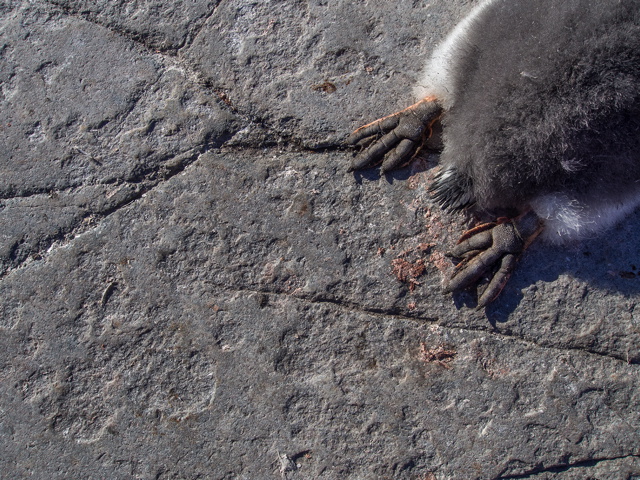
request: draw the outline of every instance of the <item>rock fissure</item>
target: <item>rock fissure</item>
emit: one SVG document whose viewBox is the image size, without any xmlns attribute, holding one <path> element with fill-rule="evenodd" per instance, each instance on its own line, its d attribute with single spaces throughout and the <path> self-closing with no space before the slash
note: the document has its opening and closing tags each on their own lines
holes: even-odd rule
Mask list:
<svg viewBox="0 0 640 480">
<path fill-rule="evenodd" d="M 564 472 L 568 472 L 574 469 L 589 467 L 594 467 L 603 463 L 627 459 L 640 459 L 640 454 L 630 454 L 626 455 L 591 459 L 564 465 L 555 465 L 547 467 L 538 467 L 521 474 L 504 476 L 500 475 L 494 478 L 494 480 L 508 480 L 531 479 L 540 474 L 551 473 L 559 474 Z"/>
</svg>

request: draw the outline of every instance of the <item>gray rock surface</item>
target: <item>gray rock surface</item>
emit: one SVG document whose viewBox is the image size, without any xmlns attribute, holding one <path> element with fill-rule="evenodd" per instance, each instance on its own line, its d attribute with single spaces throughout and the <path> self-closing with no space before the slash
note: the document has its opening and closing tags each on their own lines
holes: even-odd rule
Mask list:
<svg viewBox="0 0 640 480">
<path fill-rule="evenodd" d="M 473 3 L 463 1 L 399 2 L 250 1 L 200 2 L 0 2 L 0 470 L 2 478 L 279 479 L 640 479 L 640 260 L 637 253 L 640 217 L 637 213 L 607 235 L 561 249 L 534 244 L 500 299 L 484 311 L 475 311 L 471 294 L 441 295 L 440 282 L 452 268 L 444 254 L 471 219 L 438 211 L 425 191 L 438 157 L 429 155 L 404 170 L 380 179 L 375 172 L 346 173 L 350 153 L 339 142 L 353 127 L 410 103 L 412 85 L 429 51 Z"/>
</svg>

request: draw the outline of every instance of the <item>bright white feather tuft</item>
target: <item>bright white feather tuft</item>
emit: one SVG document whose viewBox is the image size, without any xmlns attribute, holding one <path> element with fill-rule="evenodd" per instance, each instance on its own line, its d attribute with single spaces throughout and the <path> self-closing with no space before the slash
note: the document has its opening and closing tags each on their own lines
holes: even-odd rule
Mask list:
<svg viewBox="0 0 640 480">
<path fill-rule="evenodd" d="M 446 111 L 453 105 L 456 93 L 453 88 L 452 71 L 456 69 L 458 64 L 458 58 L 464 55 L 467 49 L 463 48 L 464 42 L 469 28 L 476 20 L 479 14 L 496 0 L 483 0 L 449 33 L 445 39 L 434 51 L 430 60 L 426 65 L 420 80 L 414 87 L 414 94 L 417 100 L 430 96 L 436 96 L 442 103 L 443 107 Z"/>
<path fill-rule="evenodd" d="M 532 209 L 545 223 L 545 228 L 541 236 L 545 241 L 556 244 L 560 244 L 573 240 L 594 236 L 604 230 L 610 228 L 629 214 L 640 205 L 640 189 L 621 201 L 609 202 L 596 201 L 592 204 L 582 203 L 563 194 L 554 194 L 544 195 L 535 199 L 531 204 Z"/>
</svg>

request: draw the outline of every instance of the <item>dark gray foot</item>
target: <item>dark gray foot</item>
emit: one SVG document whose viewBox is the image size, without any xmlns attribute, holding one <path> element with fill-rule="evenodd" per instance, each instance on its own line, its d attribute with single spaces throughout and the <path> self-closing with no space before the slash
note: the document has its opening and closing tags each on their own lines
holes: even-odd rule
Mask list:
<svg viewBox="0 0 640 480">
<path fill-rule="evenodd" d="M 346 143 L 350 145 L 354 145 L 365 139 L 378 138 L 364 150 L 357 155 L 351 164 L 351 170 L 359 169 L 382 162 L 381 171 L 386 172 L 407 162 L 413 157 L 429 134 L 433 123 L 439 118 L 442 108 L 433 97 L 428 97 L 401 111 L 373 122 L 357 129 L 347 138 Z"/>
<path fill-rule="evenodd" d="M 445 293 L 464 289 L 475 283 L 485 274 L 495 270 L 487 286 L 481 294 L 478 300 L 478 307 L 484 307 L 494 300 L 500 293 L 506 284 L 515 266 L 519 256 L 537 236 L 542 230 L 543 226 L 542 221 L 531 211 L 519 217 L 503 222 L 482 225 L 471 230 L 463 235 L 454 249 L 450 252 L 451 256 L 462 259 L 452 277 L 444 287 Z"/>
</svg>

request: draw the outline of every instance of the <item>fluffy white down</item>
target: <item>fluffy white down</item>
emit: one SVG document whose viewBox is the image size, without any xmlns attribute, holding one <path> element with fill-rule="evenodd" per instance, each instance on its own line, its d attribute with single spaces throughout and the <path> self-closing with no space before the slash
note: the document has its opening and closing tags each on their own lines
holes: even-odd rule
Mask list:
<svg viewBox="0 0 640 480">
<path fill-rule="evenodd" d="M 467 31 L 479 15 L 483 11 L 496 0 L 482 0 L 446 37 L 444 41 L 434 50 L 430 60 L 426 65 L 419 81 L 414 88 L 414 94 L 417 101 L 428 96 L 436 96 L 442 103 L 445 110 L 449 109 L 454 104 L 455 94 L 451 78 L 451 72 L 457 68 L 458 58 L 467 50 L 461 47 L 466 39 Z"/>
<path fill-rule="evenodd" d="M 640 189 L 621 201 L 615 202 L 608 202 L 596 201 L 592 204 L 585 204 L 560 193 L 541 196 L 530 203 L 533 210 L 546 224 L 540 238 L 550 243 L 559 244 L 578 239 L 591 237 L 616 224 L 640 205 Z"/>
</svg>

